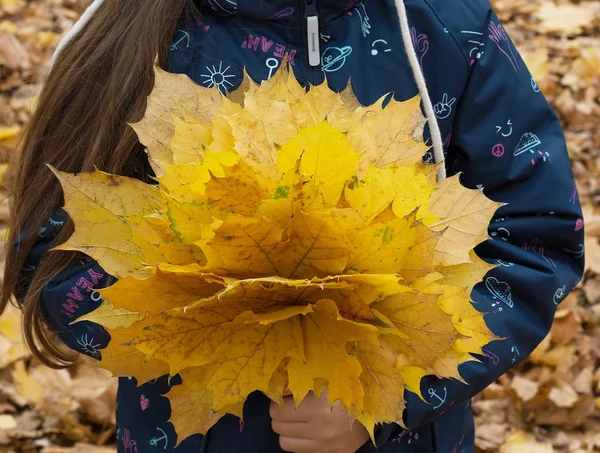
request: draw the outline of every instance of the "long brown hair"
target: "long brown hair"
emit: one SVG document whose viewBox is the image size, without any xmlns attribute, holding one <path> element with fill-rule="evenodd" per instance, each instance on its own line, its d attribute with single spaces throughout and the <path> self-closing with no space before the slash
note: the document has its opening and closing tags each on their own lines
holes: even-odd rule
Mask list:
<svg viewBox="0 0 600 453">
<path fill-rule="evenodd" d="M 112 173 L 136 177 L 146 158 L 143 147 L 127 123 L 140 120 L 154 82 L 153 65 L 157 54 L 159 64 L 164 64 L 169 46 L 180 16 L 187 13 L 191 19 L 199 16 L 193 0 L 106 0 L 92 19 L 59 55 L 42 89 L 36 109 L 24 134 L 15 168 L 16 172 L 11 190 L 12 213 L 6 250 L 7 257 L 0 303 L 0 315 L 17 292 L 20 272 L 41 228 L 62 200 L 60 185 L 47 167 L 47 163 L 65 172 L 92 171 L 96 168 Z M 47 365 L 56 368 L 68 366 L 74 361 L 74 355 L 63 348 L 44 324 L 40 297 L 47 282 L 74 262 L 77 256 L 76 252 L 53 252 L 45 254 L 24 297 L 17 300 L 23 312 L 23 330 L 27 344 L 35 356 Z M 64 224 L 54 243 L 62 243 L 72 234 L 73 224 Z M 18 247 L 13 246 L 21 236 Z"/>
</svg>

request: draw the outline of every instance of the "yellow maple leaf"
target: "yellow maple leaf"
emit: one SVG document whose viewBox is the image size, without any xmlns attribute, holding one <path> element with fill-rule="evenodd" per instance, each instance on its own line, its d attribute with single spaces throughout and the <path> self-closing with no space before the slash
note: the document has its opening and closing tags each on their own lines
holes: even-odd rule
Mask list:
<svg viewBox="0 0 600 453">
<path fill-rule="evenodd" d="M 147 148 L 152 162 L 176 163 L 189 161 L 189 156 L 178 155 L 178 149 L 171 148 L 175 132 L 177 119 L 183 121 L 187 118 L 193 118 L 195 123 L 202 126 L 210 132 L 213 117 L 220 108 L 223 99 L 216 86 L 211 89 L 200 87 L 186 76 L 167 73 L 159 68 L 155 68 L 155 86 L 148 100 L 148 106 L 144 118 L 139 122 L 131 124 L 141 141 Z"/>
<path fill-rule="evenodd" d="M 359 167 L 359 175 L 368 169 L 370 165 L 380 168 L 394 164 L 404 167 L 411 167 L 421 163 L 424 155 L 428 149 L 422 138 L 423 128 L 425 124 L 425 119 L 420 110 L 420 97 L 417 96 L 405 102 L 399 102 L 392 98 L 386 108 L 364 115 L 358 125 L 351 129 L 348 134 L 349 143 L 362 157 Z"/>
<path fill-rule="evenodd" d="M 152 359 L 148 360 L 145 355 L 129 343 L 132 338 L 141 334 L 144 328 L 148 327 L 148 320 L 144 319 L 135 323 L 128 327 L 120 327 L 113 329 L 108 329 L 111 339 L 107 347 L 101 351 L 102 359 L 99 365 L 108 370 L 115 376 L 122 377 L 136 377 L 138 384 L 144 383 L 169 373 L 169 367 L 167 363 L 157 359 Z"/>
<path fill-rule="evenodd" d="M 129 327 L 134 323 L 146 317 L 144 313 L 130 311 L 123 308 L 119 308 L 115 309 L 113 305 L 110 301 L 105 301 L 101 306 L 89 314 L 80 317 L 74 322 L 87 321 L 94 322 L 103 325 L 105 328 L 112 329 L 119 327 Z"/>
<path fill-rule="evenodd" d="M 260 391 L 279 404 L 287 385 L 298 404 L 310 391 L 320 395 L 326 388 L 331 405 L 338 402 L 373 435 L 376 423 L 402 423 L 405 388 L 420 395 L 421 378 L 430 374 L 461 380 L 459 367 L 495 337 L 470 302 L 470 292 L 492 267 L 478 258 L 472 249 L 487 238 L 488 224 L 499 204 L 487 199 L 482 191 L 461 187 L 458 177 L 436 182 L 437 166 L 421 163 L 428 146 L 423 141 L 424 120 L 418 98 L 360 106 L 350 87 L 336 94 L 325 83 L 306 91 L 285 68 L 259 86 L 246 76 L 240 88 L 224 97 L 215 89 L 204 89 L 184 77 L 157 70 L 156 85 L 143 120 L 133 126 L 150 153 L 157 186 L 99 172 L 74 176 L 56 172 L 64 188 L 67 210 L 75 221 L 75 234 L 59 248 L 86 252 L 120 280 L 101 292 L 106 301 L 99 309 L 83 318 L 107 326 L 112 338 L 100 364 L 118 375 L 135 376 L 140 383 L 167 373 L 182 373 L 183 383 L 168 392 L 178 440 L 209 429 L 226 413 L 238 415 L 249 393 Z"/>
<path fill-rule="evenodd" d="M 328 125 L 325 121 L 313 127 L 303 129 L 291 140 L 284 144 L 279 153 L 278 169 L 280 174 L 284 174 L 296 168 L 296 161 L 301 160 L 297 170 L 301 175 L 310 178 L 308 183 L 310 192 L 314 196 L 308 198 L 314 198 L 317 193 L 322 197 L 322 205 L 335 206 L 338 202 L 346 182 L 353 176 L 358 158 L 356 152 L 349 146 L 348 141 L 344 134 Z M 301 207 L 306 212 L 311 211 L 310 204 L 306 204 Z"/>
<path fill-rule="evenodd" d="M 181 373 L 182 384 L 171 387 L 167 395 L 171 404 L 171 415 L 169 422 L 173 424 L 178 435 L 177 446 L 186 438 L 198 432 L 206 433 L 217 421 L 227 413 L 235 415 L 242 419 L 243 404 L 239 403 L 226 407 L 218 411 L 214 411 L 212 394 L 208 389 L 208 384 L 215 371 L 215 364 L 202 367 L 189 368 Z"/>
<path fill-rule="evenodd" d="M 277 145 L 282 145 L 294 138 L 298 130 L 288 102 L 286 84 L 283 73 L 279 72 L 266 85 L 260 86 L 251 81 L 249 88 L 244 97 L 244 109 L 228 117 L 235 141 L 235 149 L 247 162 L 261 173 L 268 177 L 277 178 Z"/>
<path fill-rule="evenodd" d="M 330 300 L 322 300 L 316 304 L 314 313 L 310 313 L 300 319 L 301 325 L 305 337 L 304 348 L 305 360 L 301 361 L 295 358 L 291 358 L 286 368 L 289 378 L 289 387 L 298 405 L 310 390 L 318 394 L 315 380 L 319 378 L 327 379 L 328 397 L 332 406 L 336 401 L 340 401 L 345 407 L 363 407 L 363 390 L 359 379 L 362 369 L 357 358 L 347 353 L 346 346 L 347 342 L 362 341 L 377 343 L 377 329 L 373 326 L 344 319 L 339 313 L 335 303 Z"/>
<path fill-rule="evenodd" d="M 163 226 L 169 226 L 159 219 L 151 220 L 148 216 L 164 207 L 164 201 L 155 187 L 130 178 L 111 175 L 98 171 L 92 173 L 75 176 L 52 169 L 62 184 L 66 205 L 66 210 L 74 220 L 76 231 L 68 241 L 55 248 L 57 250 L 79 250 L 94 258 L 109 274 L 119 277 L 142 271 L 145 265 L 155 265 L 161 262 L 180 264 L 194 263 L 202 259 L 200 250 L 196 247 L 182 243 Z M 156 239 L 160 235 L 158 243 L 152 243 L 152 239 Z"/>
<path fill-rule="evenodd" d="M 433 193 L 428 209 L 441 220 L 435 221 L 430 221 L 426 223 L 428 227 L 436 231 L 443 231 L 443 235 L 439 240 L 435 248 L 434 261 L 436 265 L 447 266 L 470 262 L 469 253 L 474 247 L 488 238 L 487 228 L 491 218 L 500 205 L 486 197 L 481 190 L 470 190 L 460 184 L 459 174 L 438 183 L 438 189 Z"/>
<path fill-rule="evenodd" d="M 377 345 L 364 342 L 356 342 L 353 347 L 352 352 L 358 359 L 362 369 L 360 380 L 365 393 L 363 406 L 368 407 L 370 411 L 357 411 L 356 408 L 351 408 L 351 413 L 367 427 L 373 427 L 376 422 L 396 422 L 402 419 L 405 406 L 404 395 L 405 383 L 401 372 L 389 372 L 396 371 L 394 366 L 398 353 L 387 341 L 382 341 Z M 374 439 L 374 432 L 370 430 L 370 436 Z"/>
</svg>

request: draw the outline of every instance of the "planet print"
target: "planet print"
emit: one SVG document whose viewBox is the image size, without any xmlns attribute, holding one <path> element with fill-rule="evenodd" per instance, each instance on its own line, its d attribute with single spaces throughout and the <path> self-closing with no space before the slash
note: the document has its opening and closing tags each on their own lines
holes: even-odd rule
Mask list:
<svg viewBox="0 0 600 453">
<path fill-rule="evenodd" d="M 322 55 L 322 67 L 323 71 L 328 72 L 333 72 L 337 71 L 342 68 L 346 61 L 346 59 L 352 52 L 352 48 L 349 46 L 345 46 L 340 48 L 336 47 L 330 47 L 325 50 Z"/>
</svg>

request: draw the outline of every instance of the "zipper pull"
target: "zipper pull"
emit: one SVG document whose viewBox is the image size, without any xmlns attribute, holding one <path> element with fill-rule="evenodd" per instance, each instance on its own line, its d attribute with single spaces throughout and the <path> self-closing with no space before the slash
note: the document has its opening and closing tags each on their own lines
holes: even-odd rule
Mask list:
<svg viewBox="0 0 600 453">
<path fill-rule="evenodd" d="M 309 65 L 314 67 L 319 66 L 321 62 L 320 44 L 319 17 L 316 2 L 318 0 L 305 0 L 305 11 L 307 30 L 308 59 Z"/>
</svg>

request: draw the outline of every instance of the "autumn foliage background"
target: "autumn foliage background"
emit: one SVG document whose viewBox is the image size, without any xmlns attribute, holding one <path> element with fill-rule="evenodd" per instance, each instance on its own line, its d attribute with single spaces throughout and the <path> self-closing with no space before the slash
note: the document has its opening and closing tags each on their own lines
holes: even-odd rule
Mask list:
<svg viewBox="0 0 600 453">
<path fill-rule="evenodd" d="M 600 208 L 600 36 L 600 1 L 578 2 L 538 0 L 495 0 L 494 6 L 538 83 L 558 113 L 564 127 L 584 209 L 586 224 L 587 269 L 584 282 L 560 305 L 552 332 L 528 360 L 485 390 L 472 405 L 476 414 L 478 451 L 512 453 L 528 451 L 535 453 L 600 451 Z M 19 313 L 11 312 L 0 319 L 0 451 L 87 452 L 113 452 L 115 381 L 84 359 L 73 370 L 53 371 L 40 366 L 25 355 L 20 340 Z M 62 34 L 77 18 L 85 4 L 76 0 L 0 0 L 0 166 L 4 186 L 11 175 L 4 172 L 23 125 L 27 122 L 43 69 Z M 9 215 L 5 189 L 0 206 L 0 221 Z"/>
</svg>

